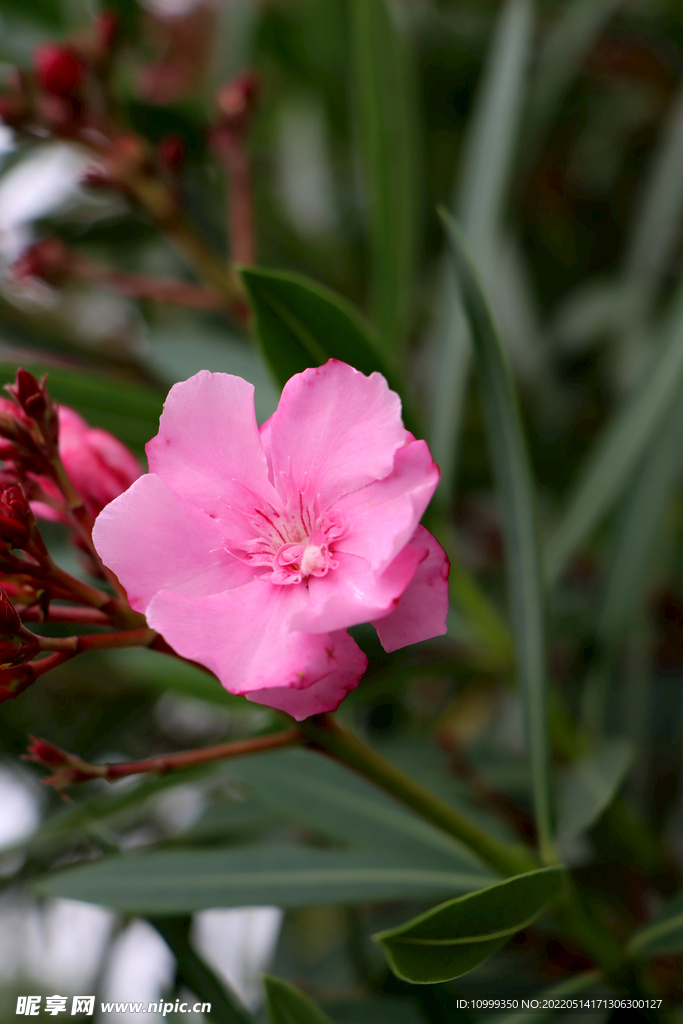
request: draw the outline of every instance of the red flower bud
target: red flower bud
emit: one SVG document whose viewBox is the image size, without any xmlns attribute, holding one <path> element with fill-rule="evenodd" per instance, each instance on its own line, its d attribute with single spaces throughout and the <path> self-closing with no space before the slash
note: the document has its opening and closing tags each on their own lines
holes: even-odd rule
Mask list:
<svg viewBox="0 0 683 1024">
<path fill-rule="evenodd" d="M 30 742 L 27 753 L 23 755 L 23 759 L 29 761 L 40 764 L 49 768 L 57 768 L 69 766 L 71 762 L 70 755 L 53 744 L 45 740 L 30 736 Z"/>
<path fill-rule="evenodd" d="M 185 140 L 177 136 L 170 136 L 165 139 L 159 144 L 158 151 L 159 159 L 163 165 L 173 172 L 177 172 L 185 158 L 187 147 Z"/>
<path fill-rule="evenodd" d="M 21 629 L 22 624 L 18 612 L 10 600 L 6 590 L 0 585 L 0 635 L 13 636 Z"/>
<path fill-rule="evenodd" d="M 220 88 L 217 95 L 218 107 L 225 120 L 238 129 L 245 127 L 247 120 L 256 108 L 260 86 L 260 80 L 256 73 L 249 71 L 238 76 Z"/>
<path fill-rule="evenodd" d="M 104 11 L 97 18 L 95 24 L 95 35 L 101 51 L 106 55 L 110 53 L 114 47 L 119 37 L 119 19 L 117 14 L 112 11 Z"/>
<path fill-rule="evenodd" d="M 7 386 L 7 390 L 28 416 L 33 419 L 40 419 L 45 413 L 48 406 L 48 400 L 45 387 L 45 378 L 40 384 L 34 376 L 23 368 L 19 368 L 14 383 Z"/>
<path fill-rule="evenodd" d="M 48 447 L 57 443 L 59 432 L 59 426 L 56 408 L 52 402 L 45 386 L 46 376 L 39 382 L 31 373 L 19 367 L 14 384 L 5 386 L 7 390 L 27 416 L 39 426 L 42 437 Z"/>
<path fill-rule="evenodd" d="M 34 670 L 29 664 L 25 664 L 8 669 L 0 669 L 0 703 L 9 699 L 13 699 L 30 686 L 35 681 L 36 677 Z"/>
<path fill-rule="evenodd" d="M 34 67 L 37 80 L 39 84 L 45 91 L 64 98 L 69 98 L 81 88 L 85 75 L 86 67 L 81 57 L 71 46 L 47 43 L 37 49 L 34 54 Z"/>
<path fill-rule="evenodd" d="M 69 255 L 67 248 L 56 236 L 36 243 L 24 252 L 15 262 L 9 270 L 14 281 L 22 281 L 28 279 L 39 279 L 52 284 L 57 284 L 62 281 L 68 269 Z"/>
</svg>

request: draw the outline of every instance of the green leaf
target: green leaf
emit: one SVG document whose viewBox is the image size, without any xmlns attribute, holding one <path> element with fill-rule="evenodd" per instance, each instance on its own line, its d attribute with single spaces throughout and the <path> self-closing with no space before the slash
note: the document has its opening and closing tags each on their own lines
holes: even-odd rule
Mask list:
<svg viewBox="0 0 683 1024">
<path fill-rule="evenodd" d="M 656 956 L 676 954 L 683 951 L 683 892 L 679 894 L 652 922 L 638 930 L 631 938 L 626 948 L 627 955 L 645 959 Z"/>
<path fill-rule="evenodd" d="M 414 280 L 416 230 L 419 211 L 416 164 L 419 142 L 416 120 L 416 87 L 413 67 L 406 36 L 393 0 L 351 0 L 349 7 L 356 106 L 358 111 L 363 166 L 368 197 L 372 262 L 372 306 L 375 320 L 379 326 L 389 360 L 394 363 L 396 352 L 404 345 Z"/>
<path fill-rule="evenodd" d="M 683 83 L 671 103 L 661 138 L 647 169 L 624 259 L 624 274 L 631 287 L 635 283 L 650 289 L 660 283 L 662 275 L 667 271 L 675 254 L 683 215 L 683 182 L 680 170 L 683 159 Z"/>
<path fill-rule="evenodd" d="M 216 975 L 213 971 L 197 953 L 190 942 L 189 935 L 192 919 L 188 917 L 174 918 L 150 918 L 150 922 L 162 936 L 175 956 L 177 967 L 178 980 L 187 985 L 200 1001 L 211 1004 L 209 1018 L 222 1024 L 254 1024 L 254 1019 L 244 1008 L 238 999 Z"/>
<path fill-rule="evenodd" d="M 543 989 L 532 997 L 543 1007 L 545 999 L 550 1001 L 581 993 L 601 982 L 603 978 L 602 972 L 597 970 L 585 971 L 567 978 L 556 984 Z M 488 1024 L 539 1024 L 543 1020 L 555 1016 L 557 1011 L 553 1008 L 544 1011 L 537 1009 L 527 1011 L 516 1010 L 509 1014 L 496 1015 L 488 1018 Z"/>
<path fill-rule="evenodd" d="M 683 401 L 679 398 L 638 467 L 627 491 L 619 517 L 605 576 L 597 618 L 597 632 L 602 641 L 613 648 L 625 638 L 645 604 L 653 569 L 653 554 L 662 533 L 662 524 L 671 495 L 683 467 Z"/>
<path fill-rule="evenodd" d="M 609 422 L 593 446 L 566 505 L 564 514 L 547 547 L 546 568 L 549 581 L 556 582 L 571 558 L 618 499 L 640 459 L 644 456 L 664 420 L 683 389 L 683 288 L 679 288 L 670 307 L 661 331 L 659 343 L 641 383 Z"/>
<path fill-rule="evenodd" d="M 253 710 L 244 698 L 231 694 L 221 686 L 217 679 L 195 665 L 170 656 L 160 657 L 159 652 L 140 648 L 114 650 L 106 653 L 106 663 L 119 672 L 122 677 L 164 692 L 170 691 L 235 711 L 241 709 L 248 713 Z"/>
<path fill-rule="evenodd" d="M 500 17 L 477 91 L 474 109 L 468 120 L 461 164 L 454 191 L 452 206 L 485 276 L 492 272 L 503 211 L 507 198 L 524 101 L 524 90 L 533 26 L 531 7 L 527 0 L 509 0 Z M 441 469 L 441 494 L 450 498 L 454 482 L 459 428 L 470 361 L 470 346 L 467 327 L 452 265 L 449 259 L 444 266 L 436 329 L 438 369 L 435 373 L 434 407 L 430 442 L 434 457 Z"/>
<path fill-rule="evenodd" d="M 502 516 L 506 553 L 508 592 L 526 723 L 526 741 L 531 770 L 535 815 L 542 857 L 552 859 L 551 791 L 545 626 L 545 597 L 532 476 L 517 397 L 506 357 L 476 271 L 459 228 L 447 213 L 442 213 L 453 249 L 463 301 L 473 339 L 488 444 Z"/>
<path fill-rule="evenodd" d="M 452 980 L 474 969 L 518 931 L 530 924 L 560 891 L 564 868 L 556 866 L 540 869 L 510 878 L 484 889 L 444 903 L 400 926 L 373 936 L 384 950 L 392 970 L 400 979 L 417 984 L 433 984 Z"/>
<path fill-rule="evenodd" d="M 351 304 L 327 288 L 299 274 L 242 267 L 240 274 L 254 312 L 257 337 L 265 357 L 279 383 L 283 386 L 290 377 L 309 367 L 321 365 L 331 357 L 347 362 L 368 375 L 377 370 L 386 376 L 387 368 L 379 350 L 379 342 L 371 327 Z"/>
<path fill-rule="evenodd" d="M 40 893 L 96 903 L 143 915 L 178 915 L 204 908 L 255 905 L 278 905 L 284 908 L 394 899 L 421 899 L 454 891 L 466 891 L 482 883 L 480 873 L 409 867 L 389 850 L 383 856 L 373 851 L 338 852 L 281 844 L 254 847 L 201 850 L 159 851 L 106 858 L 41 877 L 37 884 Z"/>
<path fill-rule="evenodd" d="M 310 751 L 292 749 L 272 753 L 262 757 L 243 758 L 229 766 L 229 774 L 237 777 L 267 806 L 303 821 L 345 842 L 368 850 L 383 851 L 389 849 L 411 866 L 462 872 L 469 876 L 480 875 L 483 882 L 492 878 L 492 872 L 462 845 L 405 808 L 358 775 L 335 762 Z"/>
<path fill-rule="evenodd" d="M 634 751 L 631 743 L 623 739 L 612 739 L 604 741 L 587 757 L 572 767 L 566 774 L 559 788 L 557 833 L 560 840 L 579 835 L 595 823 L 613 800 L 633 761 Z"/>
<path fill-rule="evenodd" d="M 585 59 L 590 53 L 610 18 L 623 0 L 573 0 L 565 4 L 561 15 L 544 41 L 539 53 L 536 71 L 530 89 L 530 102 L 525 121 L 524 138 L 525 159 L 530 162 L 535 158 L 538 146 L 557 113 L 570 86 L 580 72 Z"/>
<path fill-rule="evenodd" d="M 305 995 L 284 980 L 267 975 L 263 975 L 263 980 L 266 996 L 266 1008 L 270 1024 L 332 1024 L 330 1018 L 315 1004 Z"/>
</svg>

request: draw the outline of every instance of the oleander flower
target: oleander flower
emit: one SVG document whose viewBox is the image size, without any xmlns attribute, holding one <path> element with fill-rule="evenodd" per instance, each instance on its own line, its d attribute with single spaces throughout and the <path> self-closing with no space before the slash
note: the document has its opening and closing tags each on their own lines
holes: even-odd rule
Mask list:
<svg viewBox="0 0 683 1024">
<path fill-rule="evenodd" d="M 237 376 L 203 371 L 171 389 L 161 418 L 159 434 L 146 445 L 150 471 L 100 513 L 92 536 L 101 558 L 118 576 L 134 609 L 140 611 L 176 652 L 211 669 L 228 691 L 287 712 L 299 720 L 335 708 L 360 679 L 368 663 L 347 630 L 350 626 L 371 621 L 387 652 L 446 632 L 448 562 L 442 548 L 419 521 L 437 485 L 439 475 L 425 442 L 416 440 L 402 425 L 400 400 L 378 372 L 368 377 L 339 360 L 294 376 L 285 387 L 276 413 L 258 430 L 251 385 Z"/>
</svg>

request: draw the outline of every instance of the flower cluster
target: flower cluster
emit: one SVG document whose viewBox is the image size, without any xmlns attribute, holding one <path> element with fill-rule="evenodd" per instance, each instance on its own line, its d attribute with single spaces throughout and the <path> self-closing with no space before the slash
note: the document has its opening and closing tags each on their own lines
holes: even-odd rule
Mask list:
<svg viewBox="0 0 683 1024">
<path fill-rule="evenodd" d="M 141 469 L 135 457 L 112 434 L 90 427 L 74 410 L 53 403 L 43 382 L 21 368 L 14 383 L 8 386 L 9 398 L 0 398 L 0 627 L 0 701 L 14 697 L 66 656 L 67 648 L 73 653 L 88 646 L 86 638 L 50 639 L 31 633 L 24 622 L 50 620 L 98 623 L 104 626 L 140 623 L 126 604 L 64 572 L 54 563 L 40 533 L 36 516 L 61 521 L 72 529 L 72 536 L 86 557 L 86 566 L 93 575 L 107 576 L 92 546 L 91 531 L 95 514 L 139 476 Z"/>
<path fill-rule="evenodd" d="M 350 626 L 371 621 L 387 652 L 446 632 L 448 562 L 442 548 L 419 521 L 438 483 L 438 473 L 425 442 L 417 440 L 403 427 L 399 398 L 377 372 L 367 377 L 343 363 L 334 360 L 295 376 L 285 386 L 277 412 L 259 429 L 255 418 L 252 385 L 237 377 L 203 371 L 170 391 L 156 437 L 146 445 L 150 470 L 101 512 L 92 535 L 99 554 L 124 585 L 131 604 L 178 654 L 207 666 L 229 691 L 287 712 L 298 720 L 336 708 L 365 672 L 366 657 L 347 631 Z"/>
</svg>

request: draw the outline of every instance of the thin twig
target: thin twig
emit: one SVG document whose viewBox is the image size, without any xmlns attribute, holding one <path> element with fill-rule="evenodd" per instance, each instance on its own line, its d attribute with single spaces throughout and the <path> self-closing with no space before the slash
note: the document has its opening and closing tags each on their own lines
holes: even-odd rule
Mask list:
<svg viewBox="0 0 683 1024">
<path fill-rule="evenodd" d="M 302 738 L 300 728 L 295 728 L 246 740 L 229 742 L 210 747 L 158 756 L 134 762 L 112 763 L 98 765 L 85 762 L 76 756 L 68 753 L 43 740 L 32 737 L 28 753 L 22 756 L 24 760 L 31 761 L 56 770 L 54 774 L 42 780 L 58 788 L 96 778 L 103 778 L 110 782 L 120 778 L 143 773 L 164 773 L 174 770 L 192 767 L 209 762 L 282 748 L 300 743 Z"/>
</svg>

